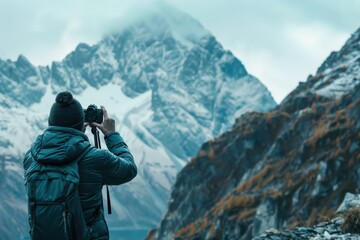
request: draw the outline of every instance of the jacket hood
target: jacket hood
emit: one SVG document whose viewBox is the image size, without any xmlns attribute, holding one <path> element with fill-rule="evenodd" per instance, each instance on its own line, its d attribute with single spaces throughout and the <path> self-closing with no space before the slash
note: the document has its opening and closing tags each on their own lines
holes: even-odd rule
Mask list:
<svg viewBox="0 0 360 240">
<path fill-rule="evenodd" d="M 38 162 L 42 164 L 49 164 L 60 165 L 67 164 L 75 160 L 79 157 L 91 146 L 89 142 L 88 138 L 85 134 L 80 131 L 70 128 L 54 126 L 50 126 L 42 133 L 44 134 L 38 136 L 34 142 L 31 147 L 31 153 L 33 158 Z"/>
</svg>

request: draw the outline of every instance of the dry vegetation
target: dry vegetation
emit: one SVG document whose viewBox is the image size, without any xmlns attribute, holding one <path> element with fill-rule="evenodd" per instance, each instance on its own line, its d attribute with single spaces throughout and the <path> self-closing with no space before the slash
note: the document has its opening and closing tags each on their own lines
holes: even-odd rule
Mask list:
<svg viewBox="0 0 360 240">
<path fill-rule="evenodd" d="M 345 221 L 342 227 L 343 232 L 346 233 L 355 233 L 360 234 L 360 207 L 356 207 L 349 210 L 344 214 L 344 219 Z"/>
</svg>

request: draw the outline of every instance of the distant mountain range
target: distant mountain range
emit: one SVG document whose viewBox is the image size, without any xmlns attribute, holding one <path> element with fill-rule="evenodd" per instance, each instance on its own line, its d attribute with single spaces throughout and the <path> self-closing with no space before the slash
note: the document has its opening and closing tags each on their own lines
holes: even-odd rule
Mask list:
<svg viewBox="0 0 360 240">
<path fill-rule="evenodd" d="M 134 156 L 140 173 L 133 182 L 119 187 L 113 187 L 111 193 L 113 209 L 113 214 L 108 217 L 110 227 L 133 228 L 155 227 L 165 212 L 171 187 L 178 172 L 199 149 L 202 144 L 212 138 L 231 129 L 235 122 L 235 118 L 248 111 L 268 111 L 277 106 L 270 93 L 260 81 L 248 73 L 242 63 L 229 51 L 225 50 L 212 34 L 193 18 L 165 4 L 160 4 L 156 11 L 147 14 L 142 18 L 116 33 L 110 34 L 93 46 L 81 42 L 62 62 L 54 62 L 49 66 L 35 66 L 22 55 L 16 61 L 0 60 L 0 184 L 2 188 L 0 195 L 0 234 L 6 239 L 17 239 L 28 234 L 26 195 L 23 180 L 22 157 L 36 136 L 46 128 L 48 113 L 57 93 L 63 90 L 71 90 L 85 107 L 92 103 L 106 106 L 110 114 L 117 121 L 117 130 L 122 134 Z"/>
<path fill-rule="evenodd" d="M 330 219 L 343 200 L 347 192 L 360 193 L 360 120 L 360 29 L 358 29 L 338 52 L 333 52 L 319 68 L 316 74 L 300 84 L 280 105 L 273 110 L 265 113 L 249 112 L 239 117 L 232 129 L 203 144 L 197 154 L 178 174 L 172 190 L 167 212 L 158 229 L 150 233 L 147 239 L 251 239 L 263 233 L 267 229 L 307 225 Z M 278 236 L 270 239 L 283 239 Z"/>
</svg>

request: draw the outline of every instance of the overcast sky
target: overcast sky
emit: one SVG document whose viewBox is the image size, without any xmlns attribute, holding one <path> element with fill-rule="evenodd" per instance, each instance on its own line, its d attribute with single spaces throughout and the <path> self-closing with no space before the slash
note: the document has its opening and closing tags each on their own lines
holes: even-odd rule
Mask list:
<svg viewBox="0 0 360 240">
<path fill-rule="evenodd" d="M 314 73 L 331 51 L 338 50 L 356 29 L 360 27 L 360 0 L 163 0 L 190 14 L 201 22 L 203 26 L 212 32 L 225 49 L 229 49 L 243 62 L 249 73 L 259 78 L 269 89 L 278 103 L 292 90 L 296 87 L 299 81 L 305 81 L 308 75 Z M 0 0 L 0 58 L 15 60 L 19 54 L 23 54 L 35 65 L 49 65 L 53 60 L 60 61 L 81 42 L 93 44 L 100 40 L 103 35 L 125 24 L 127 14 L 134 16 L 141 16 L 146 5 L 156 2 L 152 0 L 65 0 L 58 1 L 44 0 L 26 1 L 22 0 Z"/>
</svg>

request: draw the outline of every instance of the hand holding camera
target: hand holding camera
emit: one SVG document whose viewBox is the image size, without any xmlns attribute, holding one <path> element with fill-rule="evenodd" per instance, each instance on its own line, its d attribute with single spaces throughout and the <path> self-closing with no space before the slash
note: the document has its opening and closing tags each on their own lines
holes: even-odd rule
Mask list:
<svg viewBox="0 0 360 240">
<path fill-rule="evenodd" d="M 101 106 L 101 109 L 99 109 L 94 105 L 90 105 L 85 111 L 84 109 L 85 117 L 85 128 L 90 125 L 96 127 L 101 130 L 101 131 L 105 136 L 109 133 L 115 131 L 115 120 L 111 118 L 109 118 L 107 111 L 104 106 Z"/>
</svg>

